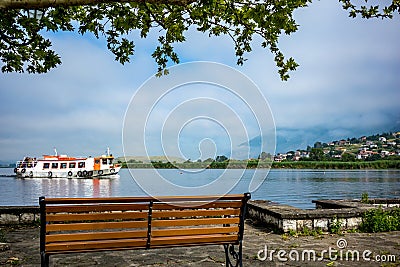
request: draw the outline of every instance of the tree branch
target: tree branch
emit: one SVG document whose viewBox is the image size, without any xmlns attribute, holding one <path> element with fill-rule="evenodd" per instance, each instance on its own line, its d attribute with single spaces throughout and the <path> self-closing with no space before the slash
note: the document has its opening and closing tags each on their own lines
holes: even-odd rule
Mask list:
<svg viewBox="0 0 400 267">
<path fill-rule="evenodd" d="M 66 7 L 71 6 L 92 5 L 96 5 L 102 3 L 120 2 L 121 3 L 131 2 L 140 3 L 163 4 L 169 4 L 185 6 L 191 3 L 196 2 L 196 0 L 0 0 L 0 9 L 36 9 L 54 7 Z"/>
</svg>

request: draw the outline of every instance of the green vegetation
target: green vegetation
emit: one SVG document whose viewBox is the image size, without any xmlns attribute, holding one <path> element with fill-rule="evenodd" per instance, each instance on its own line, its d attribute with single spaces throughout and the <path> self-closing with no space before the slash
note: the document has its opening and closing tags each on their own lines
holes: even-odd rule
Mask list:
<svg viewBox="0 0 400 267">
<path fill-rule="evenodd" d="M 227 169 L 225 168 L 234 169 L 259 168 L 288 169 L 348 169 L 352 170 L 361 169 L 400 169 L 400 160 L 390 160 L 368 161 L 347 162 L 335 161 L 305 161 L 267 162 L 259 162 L 255 160 L 249 160 L 247 161 L 232 161 L 218 162 L 214 161 L 210 163 L 198 162 L 192 162 L 176 163 L 166 162 L 136 163 L 132 163 L 120 162 L 123 168 L 149 168 L 172 169 Z"/>
<path fill-rule="evenodd" d="M 369 203 L 369 197 L 368 192 L 363 192 L 365 193 L 362 193 L 361 199 L 361 203 L 365 203 L 365 204 Z"/>
<path fill-rule="evenodd" d="M 0 243 L 6 243 L 7 241 L 5 237 L 5 233 L 3 229 L 0 229 Z"/>
<path fill-rule="evenodd" d="M 295 231 L 291 229 L 290 229 L 288 233 L 286 233 L 282 234 L 282 239 L 287 240 L 291 235 L 291 237 L 308 236 L 312 236 L 316 237 L 324 234 L 321 228 L 319 228 L 311 230 L 309 228 L 305 227 L 300 230 L 302 231 Z"/>
<path fill-rule="evenodd" d="M 152 55 L 158 67 L 158 75 L 168 73 L 167 66 L 171 63 L 179 63 L 179 57 L 175 49 L 175 45 L 186 41 L 189 28 L 204 33 L 206 37 L 217 36 L 226 36 L 232 40 L 232 49 L 237 58 L 237 64 L 241 65 L 245 62 L 247 53 L 251 52 L 257 40 L 262 49 L 268 49 L 272 54 L 282 80 L 288 80 L 290 71 L 295 70 L 298 65 L 293 58 L 286 58 L 278 45 L 278 38 L 284 34 L 289 35 L 297 31 L 298 26 L 293 17 L 294 11 L 307 6 L 310 0 L 295 0 L 285 3 L 270 1 L 265 2 L 243 1 L 188 1 L 184 0 L 158 1 L 145 2 L 141 1 L 132 1 L 128 3 L 112 3 L 116 1 L 101 1 L 95 6 L 92 1 L 79 0 L 71 4 L 66 1 L 62 3 L 48 3 L 44 5 L 42 1 L 36 1 L 31 8 L 45 10 L 45 14 L 38 21 L 19 9 L 28 10 L 29 6 L 26 2 L 22 5 L 16 5 L 17 1 L 8 1 L 14 5 L 0 6 L 0 58 L 3 72 L 14 72 L 45 73 L 61 64 L 61 58 L 53 49 L 51 41 L 43 34 L 47 31 L 75 31 L 82 35 L 91 34 L 97 38 L 104 38 L 107 43 L 107 47 L 114 55 L 116 60 L 123 64 L 131 61 L 131 57 L 135 52 L 135 37 L 145 38 L 150 34 L 154 34 L 158 42 Z"/>
<path fill-rule="evenodd" d="M 299 169 L 400 169 L 400 160 L 381 160 L 377 161 L 359 161 L 353 162 L 331 161 L 295 161 L 275 162 L 272 164 L 272 168 L 278 168 Z"/>
<path fill-rule="evenodd" d="M 261 162 L 259 164 L 258 160 L 226 160 L 221 162 L 215 161 L 206 161 L 202 162 L 200 161 L 194 162 L 188 161 L 180 163 L 173 162 L 173 163 L 169 162 L 165 162 L 159 161 L 155 162 L 153 161 L 149 163 L 138 162 L 132 163 L 134 162 L 120 162 L 123 168 L 148 168 L 171 169 L 227 169 L 225 168 L 234 169 L 259 168 L 269 168 L 273 162 L 269 161 Z"/>
<path fill-rule="evenodd" d="M 341 234 L 342 230 L 343 222 L 335 216 L 334 217 L 330 223 L 329 228 L 329 232 L 333 234 Z"/>
<path fill-rule="evenodd" d="M 379 208 L 370 210 L 366 212 L 363 216 L 363 221 L 360 227 L 360 231 L 373 233 L 380 232 L 396 231 L 400 231 L 400 208 L 398 207 L 393 208 L 385 210 L 380 207 Z"/>
<path fill-rule="evenodd" d="M 179 63 L 179 57 L 175 49 L 175 45 L 186 41 L 188 29 L 195 29 L 208 37 L 215 36 L 228 36 L 232 41 L 233 49 L 237 58 L 237 64 L 241 65 L 245 62 L 247 53 L 251 52 L 257 40 L 261 47 L 271 52 L 282 80 L 288 80 L 290 71 L 295 71 L 298 65 L 293 58 L 286 58 L 278 45 L 278 41 L 283 34 L 289 35 L 297 31 L 298 26 L 292 14 L 296 11 L 307 6 L 312 0 L 270 1 L 189 1 L 185 0 L 149 1 L 126 1 L 104 0 L 96 2 L 87 0 L 69 1 L 34 1 L 2 1 L 0 7 L 0 60 L 2 64 L 1 72 L 14 72 L 45 73 L 61 64 L 61 58 L 54 50 L 46 32 L 74 31 L 80 34 L 91 34 L 97 38 L 105 38 L 107 47 L 114 55 L 116 60 L 123 64 L 129 62 L 135 51 L 135 37 L 145 38 L 150 34 L 155 33 L 158 44 L 151 56 L 155 59 L 160 75 L 167 72 L 166 68 L 169 63 Z M 368 3 L 359 5 L 351 0 L 339 0 L 351 18 L 359 16 L 367 19 L 377 17 L 390 19 L 400 11 L 399 3 L 393 0 L 391 4 L 381 6 Z M 35 18 L 26 10 L 41 10 L 40 20 Z"/>
</svg>

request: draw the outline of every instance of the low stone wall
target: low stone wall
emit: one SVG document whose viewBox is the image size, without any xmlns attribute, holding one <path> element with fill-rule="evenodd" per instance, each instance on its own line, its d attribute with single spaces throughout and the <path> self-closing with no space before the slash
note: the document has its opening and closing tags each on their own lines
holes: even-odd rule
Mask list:
<svg viewBox="0 0 400 267">
<path fill-rule="evenodd" d="M 317 209 L 311 210 L 304 210 L 287 205 L 283 205 L 266 201 L 259 200 L 249 201 L 247 217 L 266 225 L 271 226 L 283 232 L 294 231 L 300 231 L 305 227 L 311 230 L 321 229 L 323 231 L 328 231 L 332 223 L 336 220 L 340 220 L 343 229 L 356 229 L 362 221 L 362 214 L 366 211 L 377 206 L 381 206 L 385 208 L 396 207 L 400 207 L 400 199 L 371 199 L 368 204 L 362 203 L 358 200 L 317 200 L 312 202 L 316 204 Z M 0 225 L 19 224 L 28 224 L 37 223 L 40 218 L 40 211 L 38 206 L 4 206 L 0 208 Z"/>
<path fill-rule="evenodd" d="M 380 206 L 384 208 L 396 207 L 400 207 L 400 199 L 398 198 L 385 199 L 381 198 L 377 198 L 373 199 L 369 199 L 366 203 L 362 203 L 360 199 L 342 200 L 313 200 L 312 202 L 316 204 L 316 208 L 319 209 L 335 209 L 350 208 L 369 209 L 372 207 L 378 207 Z"/>
<path fill-rule="evenodd" d="M 320 229 L 323 231 L 329 231 L 331 225 L 339 220 L 341 224 L 342 229 L 357 229 L 362 221 L 362 216 L 366 211 L 377 207 L 377 205 L 387 208 L 396 206 L 400 206 L 400 199 L 392 200 L 371 200 L 370 204 L 365 204 L 355 200 L 323 200 L 313 201 L 316 205 L 317 209 L 311 210 L 305 210 L 286 205 L 283 205 L 266 201 L 250 201 L 248 204 L 248 217 L 268 226 L 284 232 L 295 231 L 301 231 L 305 228 L 312 230 Z"/>
<path fill-rule="evenodd" d="M 38 222 L 40 218 L 40 211 L 38 206 L 2 206 L 4 207 L 0 207 L 0 225 L 21 224 L 32 224 Z"/>
</svg>

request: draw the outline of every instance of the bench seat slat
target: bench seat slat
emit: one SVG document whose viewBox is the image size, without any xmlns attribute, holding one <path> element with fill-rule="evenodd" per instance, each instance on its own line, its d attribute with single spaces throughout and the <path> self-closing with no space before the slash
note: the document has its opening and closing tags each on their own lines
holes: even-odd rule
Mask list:
<svg viewBox="0 0 400 267">
<path fill-rule="evenodd" d="M 105 229 L 128 228 L 146 228 L 148 224 L 147 221 L 126 221 L 122 222 L 106 222 L 86 223 L 82 223 L 60 224 L 49 224 L 45 227 L 47 232 L 62 231 L 70 231 L 77 230 L 75 231 L 84 230 L 98 230 Z"/>
<path fill-rule="evenodd" d="M 164 246 L 175 245 L 194 244 L 203 243 L 230 243 L 235 242 L 239 239 L 237 235 L 200 235 L 198 236 L 190 236 L 168 237 L 160 237 L 152 238 L 151 241 L 150 247 Z"/>
<path fill-rule="evenodd" d="M 128 219 L 139 219 L 137 218 L 147 219 L 148 215 L 148 212 L 121 212 L 103 213 L 97 213 L 92 213 L 72 214 L 67 213 L 55 214 L 50 214 L 45 217 L 48 222 L 56 222 L 79 221 L 85 221 L 96 220 L 100 221 L 105 220 Z"/>
<path fill-rule="evenodd" d="M 153 211 L 152 213 L 152 217 L 155 218 L 168 218 L 172 217 L 177 218 L 188 217 L 197 216 L 195 217 L 208 216 L 213 216 L 232 215 L 236 215 L 236 216 L 240 215 L 240 209 L 225 209 L 203 210 L 199 210 L 195 209 L 197 210 L 185 210 L 157 211 Z"/>
<path fill-rule="evenodd" d="M 239 230 L 239 226 L 233 226 L 229 227 L 223 227 L 201 228 L 191 228 L 169 229 L 158 229 L 152 230 L 151 234 L 152 238 L 155 237 L 177 236 L 201 235 L 218 234 L 224 234 L 235 233 L 237 234 Z"/>
<path fill-rule="evenodd" d="M 236 218 L 217 218 L 195 219 L 184 219 L 162 220 L 153 220 L 152 223 L 152 227 L 166 227 L 185 226 L 204 225 L 208 225 L 229 224 L 238 224 L 240 219 L 239 217 L 234 217 Z"/>
<path fill-rule="evenodd" d="M 96 240 L 97 241 L 76 242 L 72 242 L 56 243 L 46 244 L 46 250 L 49 252 L 53 252 L 62 251 L 68 252 L 84 250 L 87 251 L 91 250 L 104 249 L 130 248 L 137 248 L 135 247 L 145 248 L 147 241 L 145 238 L 140 238 L 136 239 L 124 239 L 118 240 L 120 239 L 102 241 Z"/>
<path fill-rule="evenodd" d="M 62 234 L 55 234 L 47 235 L 46 239 L 46 243 L 52 243 L 70 241 L 79 241 L 96 240 L 119 239 L 143 238 L 147 237 L 147 230 L 140 231 L 129 231 L 107 232 L 96 232 L 84 233 Z"/>
</svg>

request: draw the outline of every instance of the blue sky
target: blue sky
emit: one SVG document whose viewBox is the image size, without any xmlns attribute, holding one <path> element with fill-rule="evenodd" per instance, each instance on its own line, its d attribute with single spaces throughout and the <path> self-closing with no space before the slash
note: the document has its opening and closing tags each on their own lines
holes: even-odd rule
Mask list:
<svg viewBox="0 0 400 267">
<path fill-rule="evenodd" d="M 210 38 L 206 35 L 191 30 L 187 35 L 187 42 L 175 46 L 182 62 L 209 61 L 225 64 L 240 71 L 255 83 L 269 104 L 275 122 L 277 141 L 277 152 L 305 147 L 317 141 L 329 141 L 347 137 L 354 137 L 388 131 L 400 130 L 400 19 L 398 15 L 392 20 L 375 20 L 351 19 L 336 1 L 314 1 L 309 7 L 296 11 L 295 16 L 300 28 L 294 35 L 281 37 L 279 45 L 286 56 L 293 56 L 300 66 L 287 83 L 280 81 L 271 53 L 259 47 L 260 39 L 254 39 L 253 53 L 246 55 L 248 59 L 243 66 L 237 66 L 232 43 L 227 37 Z M 122 156 L 122 129 L 125 112 L 133 95 L 156 72 L 156 65 L 150 55 L 156 45 L 156 31 L 144 40 L 136 38 L 136 53 L 129 64 L 120 65 L 107 50 L 104 40 L 97 40 L 89 36 L 83 37 L 75 33 L 62 33 L 48 34 L 64 63 L 56 69 L 41 75 L 0 73 L 0 160 L 13 161 L 28 155 L 36 156 L 52 153 L 54 146 L 62 154 L 87 156 L 101 154 L 109 147 L 115 155 Z M 220 154 L 228 154 L 232 148 L 224 129 L 209 120 L 181 128 L 178 155 L 192 160 Z M 251 114 L 247 116 L 240 103 L 226 96 L 219 90 L 192 87 L 179 95 L 183 101 L 200 89 L 214 100 L 226 100 L 230 109 L 239 114 L 243 114 L 242 121 L 251 120 Z M 172 100 L 158 107 L 167 114 L 175 108 Z M 156 143 L 148 143 L 150 154 L 161 154 L 160 146 Z M 200 111 L 211 107 L 197 103 L 190 109 L 194 116 Z M 147 133 L 149 138 L 160 135 L 159 129 Z M 258 133 L 248 130 L 249 138 L 255 138 Z M 138 112 L 137 116 L 146 116 Z M 247 140 L 243 134 L 243 143 Z"/>
</svg>

